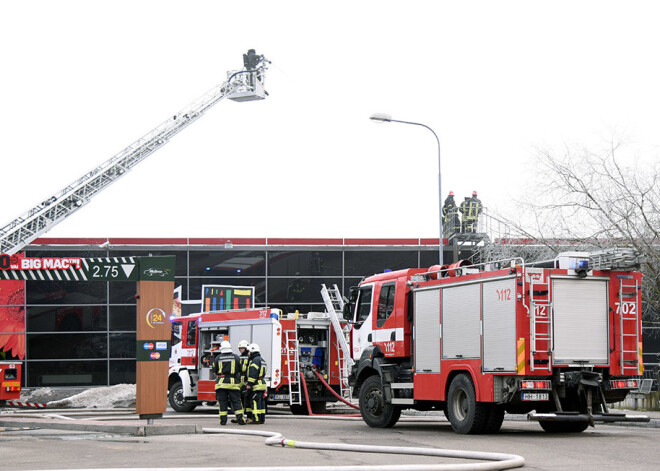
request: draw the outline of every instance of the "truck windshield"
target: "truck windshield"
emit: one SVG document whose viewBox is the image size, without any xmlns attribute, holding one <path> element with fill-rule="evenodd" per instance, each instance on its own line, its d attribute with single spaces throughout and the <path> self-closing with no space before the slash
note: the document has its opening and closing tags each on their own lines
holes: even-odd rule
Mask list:
<svg viewBox="0 0 660 471">
<path fill-rule="evenodd" d="M 356 316 L 356 324 L 360 325 L 365 322 L 371 313 L 372 287 L 371 286 L 360 289 L 358 300 L 358 304 Z"/>
</svg>

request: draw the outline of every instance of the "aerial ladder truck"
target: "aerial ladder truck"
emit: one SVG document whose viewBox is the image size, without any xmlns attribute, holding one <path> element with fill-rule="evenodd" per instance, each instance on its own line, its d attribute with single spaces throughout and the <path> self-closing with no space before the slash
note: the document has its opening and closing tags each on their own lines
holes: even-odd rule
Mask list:
<svg viewBox="0 0 660 471">
<path fill-rule="evenodd" d="M 171 138 L 198 119 L 215 104 L 225 98 L 240 102 L 247 101 L 262 100 L 268 95 L 264 88 L 265 73 L 270 63 L 263 55 L 257 55 L 254 49 L 250 49 L 243 57 L 244 69 L 228 72 L 226 81 L 219 84 L 118 153 L 58 192 L 35 206 L 0 229 L 0 254 L 12 255 L 20 251 L 31 242 L 88 203 L 97 194 L 115 182 L 150 155 L 169 142 Z"/>
</svg>

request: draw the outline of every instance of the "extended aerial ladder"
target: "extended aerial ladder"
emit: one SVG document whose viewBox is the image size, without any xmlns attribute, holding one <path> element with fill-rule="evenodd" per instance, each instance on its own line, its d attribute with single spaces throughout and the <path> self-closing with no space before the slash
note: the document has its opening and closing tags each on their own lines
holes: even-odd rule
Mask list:
<svg viewBox="0 0 660 471">
<path fill-rule="evenodd" d="M 264 86 L 265 71 L 270 63 L 263 55 L 258 55 L 252 49 L 243 55 L 244 69 L 227 72 L 227 80 L 219 84 L 108 160 L 52 196 L 37 205 L 0 229 L 0 253 L 13 254 L 21 250 L 32 241 L 88 203 L 94 196 L 126 174 L 130 170 L 168 142 L 175 135 L 198 119 L 209 109 L 225 97 L 237 101 L 251 101 L 264 99 L 267 95 Z"/>
</svg>

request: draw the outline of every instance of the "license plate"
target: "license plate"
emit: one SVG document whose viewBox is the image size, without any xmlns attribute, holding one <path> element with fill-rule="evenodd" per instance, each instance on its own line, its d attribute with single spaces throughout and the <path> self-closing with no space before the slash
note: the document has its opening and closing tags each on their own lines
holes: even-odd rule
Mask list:
<svg viewBox="0 0 660 471">
<path fill-rule="evenodd" d="M 288 401 L 289 399 L 289 395 L 287 394 L 276 394 L 271 396 L 272 400 L 284 400 Z"/>
<path fill-rule="evenodd" d="M 522 393 L 522 400 L 525 401 L 548 401 L 549 399 L 549 393 Z"/>
</svg>

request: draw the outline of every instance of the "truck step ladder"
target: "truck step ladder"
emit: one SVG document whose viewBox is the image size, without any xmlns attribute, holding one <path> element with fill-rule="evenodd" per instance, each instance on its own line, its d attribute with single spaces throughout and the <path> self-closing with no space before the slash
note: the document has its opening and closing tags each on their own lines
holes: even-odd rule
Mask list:
<svg viewBox="0 0 660 471">
<path fill-rule="evenodd" d="M 328 289 L 325 284 L 322 284 L 321 294 L 330 317 L 336 336 L 338 344 L 338 351 L 340 378 L 340 395 L 346 399 L 350 399 L 351 392 L 348 379 L 353 362 L 351 355 L 348 339 L 348 333 L 343 330 L 339 321 L 338 312 L 343 314 L 344 302 L 338 287 L 335 283 L 332 288 Z"/>
<path fill-rule="evenodd" d="M 289 403 L 292 405 L 298 405 L 302 404 L 302 400 L 300 376 L 298 357 L 298 340 L 296 330 L 284 330 L 286 345 L 286 355 L 288 367 L 289 397 Z"/>
<path fill-rule="evenodd" d="M 530 352 L 530 372 L 540 369 L 546 371 L 551 371 L 552 339 L 552 306 L 550 288 L 550 284 L 547 279 L 539 281 L 534 276 L 530 276 L 529 288 L 530 310 L 530 335 L 531 339 Z M 548 362 L 537 366 L 536 360 L 542 353 L 546 357 L 541 359 Z"/>
<path fill-rule="evenodd" d="M 621 350 L 620 361 L 621 375 L 636 375 L 640 374 L 639 329 L 639 311 L 640 305 L 638 301 L 638 288 L 635 280 L 620 278 L 619 283 L 618 302 L 616 313 L 619 317 L 619 343 Z"/>
</svg>

